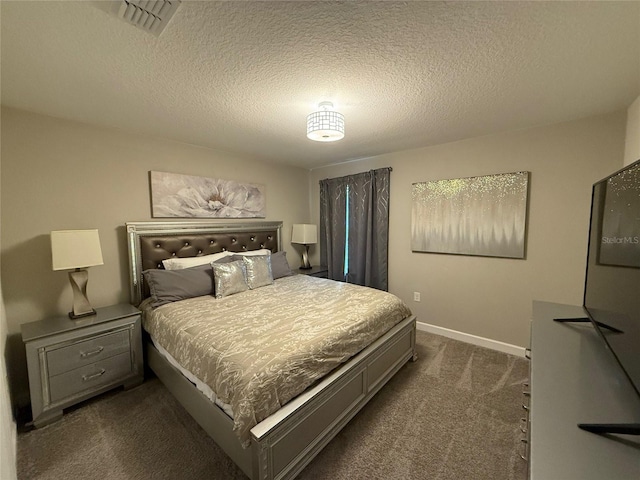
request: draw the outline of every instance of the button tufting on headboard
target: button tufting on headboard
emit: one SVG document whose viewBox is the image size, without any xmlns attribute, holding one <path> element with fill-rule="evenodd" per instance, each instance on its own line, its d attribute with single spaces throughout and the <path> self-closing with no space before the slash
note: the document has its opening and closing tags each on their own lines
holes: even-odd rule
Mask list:
<svg viewBox="0 0 640 480">
<path fill-rule="evenodd" d="M 274 252 L 278 249 L 276 237 L 271 230 L 267 232 L 251 232 L 231 233 L 227 232 L 213 233 L 196 233 L 189 235 L 165 235 L 143 236 L 139 237 L 142 263 L 142 270 L 158 268 L 163 268 L 161 261 L 168 258 L 177 258 L 192 257 L 200 255 L 206 255 L 223 251 L 246 251 L 261 248 L 267 248 Z"/>
<path fill-rule="evenodd" d="M 194 222 L 134 222 L 126 224 L 129 237 L 128 246 L 133 256 L 130 259 L 132 278 L 131 286 L 132 300 L 136 305 L 148 294 L 148 290 L 144 284 L 143 271 L 149 269 L 163 269 L 162 261 L 169 258 L 181 258 L 218 253 L 223 251 L 238 252 L 266 248 L 275 253 L 279 250 L 279 243 L 281 223 L 270 223 L 266 229 L 264 223 L 256 223 L 256 228 L 247 224 L 238 224 L 238 231 L 223 224 L 208 224 L 203 228 L 204 222 L 197 222 L 197 226 L 193 227 Z"/>
</svg>

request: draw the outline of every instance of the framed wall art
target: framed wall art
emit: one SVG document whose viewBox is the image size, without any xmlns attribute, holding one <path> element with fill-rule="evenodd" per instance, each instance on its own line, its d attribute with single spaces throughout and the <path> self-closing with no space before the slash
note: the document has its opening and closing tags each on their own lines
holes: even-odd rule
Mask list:
<svg viewBox="0 0 640 480">
<path fill-rule="evenodd" d="M 266 218 L 265 197 L 265 186 L 260 184 L 242 183 L 230 180 L 170 173 L 150 171 L 150 180 L 152 216 L 158 218 L 178 217 L 184 218 Z"/>
<path fill-rule="evenodd" d="M 529 172 L 516 172 L 475 177 L 440 180 L 416 183 L 412 185 L 411 238 L 412 251 L 515 258 L 524 258 L 527 214 Z"/>
</svg>

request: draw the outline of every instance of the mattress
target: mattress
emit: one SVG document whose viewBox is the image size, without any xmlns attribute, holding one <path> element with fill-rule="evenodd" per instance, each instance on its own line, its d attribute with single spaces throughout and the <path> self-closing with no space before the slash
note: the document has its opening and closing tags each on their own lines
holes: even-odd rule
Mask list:
<svg viewBox="0 0 640 480">
<path fill-rule="evenodd" d="M 213 391 L 218 401 L 229 406 L 233 412 L 234 430 L 245 447 L 250 443 L 250 429 L 321 378 L 370 344 L 411 313 L 405 304 L 395 295 L 370 288 L 302 275 L 277 279 L 273 284 L 218 299 L 211 296 L 197 297 L 172 303 L 153 309 L 143 308 L 143 326 L 150 335 L 180 366 Z"/>
<path fill-rule="evenodd" d="M 160 355 L 166 359 L 173 367 L 180 371 L 182 375 L 186 377 L 195 387 L 213 403 L 220 407 L 232 420 L 234 416 L 233 411 L 230 405 L 225 403 L 220 400 L 215 392 L 210 387 L 181 365 L 158 343 L 155 340 L 151 335 L 150 337 L 151 341 L 154 346 Z"/>
</svg>

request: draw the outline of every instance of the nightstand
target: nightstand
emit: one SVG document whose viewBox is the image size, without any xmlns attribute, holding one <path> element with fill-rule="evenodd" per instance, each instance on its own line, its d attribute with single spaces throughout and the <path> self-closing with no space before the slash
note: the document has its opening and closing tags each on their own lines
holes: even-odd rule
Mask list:
<svg viewBox="0 0 640 480">
<path fill-rule="evenodd" d="M 65 408 L 120 385 L 129 388 L 143 382 L 143 360 L 141 336 L 141 318 L 139 310 L 127 303 L 96 309 L 96 315 L 72 321 L 67 315 L 24 324 L 20 327 L 26 351 L 33 420 L 34 426 L 40 427 L 60 418 Z"/>
<path fill-rule="evenodd" d="M 320 278 L 328 278 L 328 267 L 324 266 L 313 266 L 309 269 L 298 269 L 298 273 Z"/>
</svg>

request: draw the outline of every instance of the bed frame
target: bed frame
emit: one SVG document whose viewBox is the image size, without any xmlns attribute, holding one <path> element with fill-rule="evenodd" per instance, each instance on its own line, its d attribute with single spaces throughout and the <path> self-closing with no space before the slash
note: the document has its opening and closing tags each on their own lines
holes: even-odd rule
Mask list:
<svg viewBox="0 0 640 480">
<path fill-rule="evenodd" d="M 164 358 L 150 342 L 146 342 L 147 364 L 167 388 L 202 427 L 251 480 L 293 479 L 409 359 L 416 361 L 415 344 L 416 319 L 413 315 L 398 324 L 364 350 L 257 425 L 251 431 L 251 446 L 244 449 L 233 431 L 233 420 L 223 410 L 208 400 L 195 386 Z M 129 255 L 131 298 L 135 306 L 147 295 L 141 271 L 151 268 L 160 268 L 162 259 L 201 255 L 225 251 L 243 251 L 268 248 L 274 252 L 281 249 L 282 222 L 261 222 L 222 224 L 209 221 L 201 222 L 132 222 L 126 224 Z"/>
</svg>

